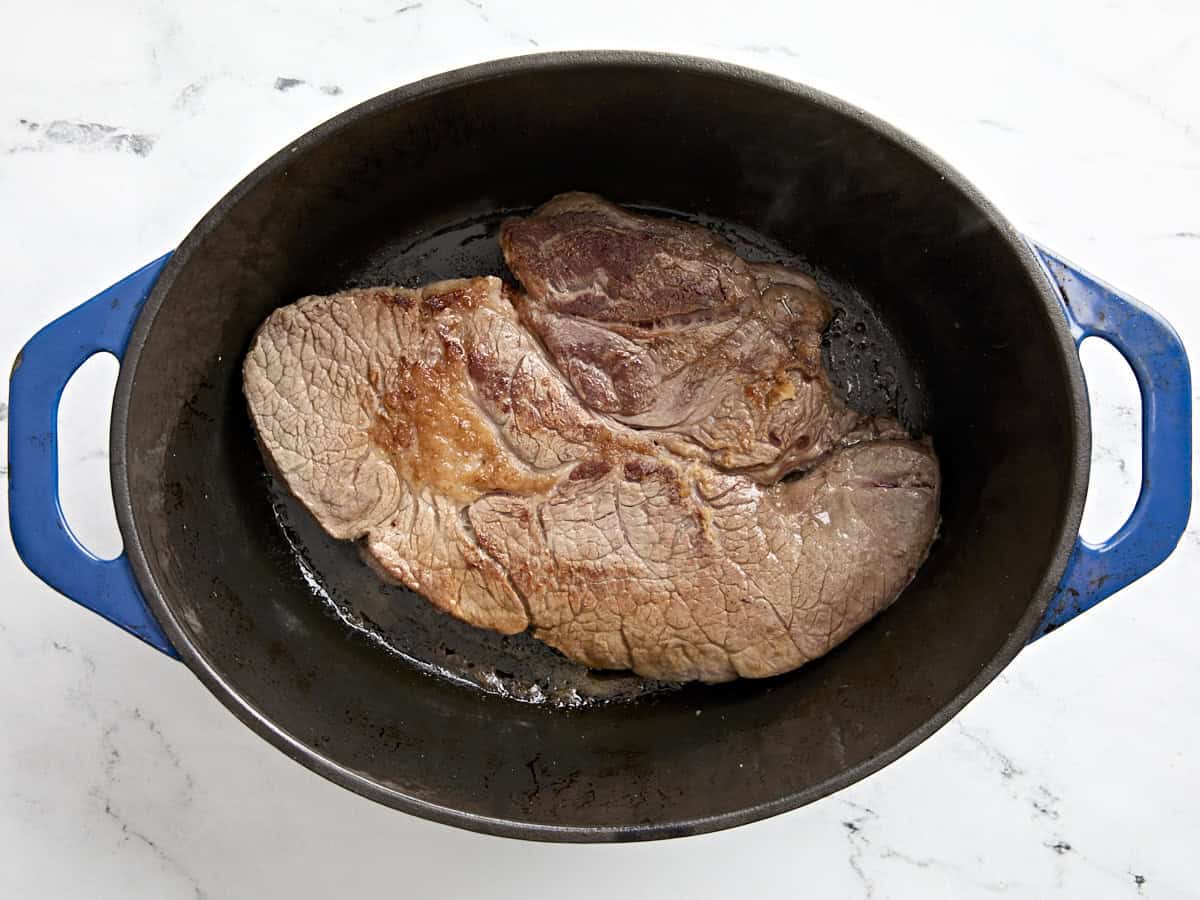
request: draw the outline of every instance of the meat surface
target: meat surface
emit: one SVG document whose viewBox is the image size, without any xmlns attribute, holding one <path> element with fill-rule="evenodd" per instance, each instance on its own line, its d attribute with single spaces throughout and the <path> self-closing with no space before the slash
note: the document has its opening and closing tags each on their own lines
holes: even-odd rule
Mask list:
<svg viewBox="0 0 1200 900">
<path fill-rule="evenodd" d="M 785 472 L 818 459 L 835 446 L 870 436 L 905 436 L 896 422 L 868 418 L 847 407 L 834 393 L 821 363 L 820 338 L 831 317 L 831 304 L 808 276 L 779 266 L 747 263 L 710 231 L 686 223 L 636 215 L 591 194 L 571 193 L 556 197 L 527 218 L 507 221 L 500 231 L 506 263 L 526 289 L 516 304 L 522 320 L 539 338 L 585 404 L 617 420 L 654 433 L 677 453 L 771 482 Z"/>
<path fill-rule="evenodd" d="M 830 310 L 817 287 L 798 273 L 747 264 L 702 230 L 633 216 L 590 195 L 558 197 L 531 218 L 505 225 L 502 246 L 527 295 L 489 277 L 442 282 L 417 290 L 381 286 L 304 299 L 274 312 L 261 328 L 244 363 L 244 391 L 264 454 L 320 524 L 334 537 L 361 541 L 365 558 L 385 577 L 404 583 L 444 611 L 475 625 L 510 634 L 527 630 L 580 663 L 669 680 L 719 681 L 784 673 L 828 651 L 897 597 L 923 560 L 936 529 L 940 471 L 930 445 L 847 409 L 832 393 L 820 361 L 819 336 Z"/>
</svg>

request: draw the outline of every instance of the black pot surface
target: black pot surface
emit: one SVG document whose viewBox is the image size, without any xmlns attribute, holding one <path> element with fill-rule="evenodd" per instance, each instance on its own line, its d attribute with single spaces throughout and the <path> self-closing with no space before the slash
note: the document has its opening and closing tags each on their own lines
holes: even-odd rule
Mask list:
<svg viewBox="0 0 1200 900">
<path fill-rule="evenodd" d="M 113 478 L 122 533 L 146 598 L 183 658 L 234 713 L 294 758 L 346 787 L 403 810 L 476 830 L 548 840 L 643 839 L 702 832 L 761 818 L 812 801 L 870 773 L 928 737 L 992 679 L 1028 640 L 1062 572 L 1078 527 L 1087 474 L 1087 409 L 1077 357 L 1052 291 L 1021 238 L 963 179 L 921 147 L 859 111 L 806 88 L 739 68 L 693 59 L 626 52 L 535 55 L 461 70 L 383 95 L 321 126 L 261 166 L 206 216 L 177 251 L 138 321 L 121 372 L 113 419 Z M 240 365 L 254 331 L 271 310 L 305 295 L 362 285 L 504 272 L 493 234 L 500 219 L 570 189 L 593 190 L 616 201 L 671 212 L 717 227 L 749 255 L 804 265 L 825 281 L 840 311 L 825 353 L 842 388 L 932 434 L 943 465 L 942 528 L 930 557 L 898 602 L 826 657 L 778 679 L 678 688 L 586 674 L 527 636 L 504 638 L 451 621 L 405 590 L 380 584 L 351 545 L 330 540 L 265 474 L 242 398 Z"/>
</svg>

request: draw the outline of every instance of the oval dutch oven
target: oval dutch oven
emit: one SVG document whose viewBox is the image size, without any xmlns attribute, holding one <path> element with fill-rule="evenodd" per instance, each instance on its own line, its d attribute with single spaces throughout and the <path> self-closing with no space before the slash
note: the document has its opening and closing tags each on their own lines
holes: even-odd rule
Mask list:
<svg viewBox="0 0 1200 900">
<path fill-rule="evenodd" d="M 928 150 L 866 113 L 803 86 L 721 63 L 673 56 L 615 52 L 536 55 L 465 68 L 381 95 L 320 126 L 264 163 L 210 211 L 177 248 L 46 327 L 27 343 L 14 366 L 10 387 L 10 515 L 14 542 L 28 567 L 50 585 L 189 666 L 240 720 L 297 761 L 364 796 L 417 815 L 484 832 L 548 840 L 587 841 L 659 838 L 730 827 L 809 803 L 885 766 L 943 725 L 1025 646 L 1150 571 L 1172 551 L 1187 522 L 1190 493 L 1190 385 L 1185 350 L 1169 325 L 1151 311 L 1020 235 L 969 183 Z M 430 677 L 350 632 L 315 599 L 276 521 L 240 392 L 240 362 L 256 326 L 278 305 L 371 278 L 374 261 L 440 227 L 534 205 L 576 187 L 740 224 L 799 252 L 860 290 L 900 340 L 921 376 L 944 473 L 941 538 L 900 600 L 827 657 L 780 678 L 684 689 L 632 702 L 571 711 L 521 703 Z M 60 392 L 78 366 L 101 350 L 122 360 L 112 413 L 111 475 L 125 554 L 98 560 L 72 536 L 58 505 L 56 425 Z M 1144 482 L 1132 516 L 1112 538 L 1096 546 L 1077 537 L 1090 463 L 1089 411 L 1077 346 L 1088 335 L 1110 341 L 1132 366 L 1142 395 Z"/>
</svg>

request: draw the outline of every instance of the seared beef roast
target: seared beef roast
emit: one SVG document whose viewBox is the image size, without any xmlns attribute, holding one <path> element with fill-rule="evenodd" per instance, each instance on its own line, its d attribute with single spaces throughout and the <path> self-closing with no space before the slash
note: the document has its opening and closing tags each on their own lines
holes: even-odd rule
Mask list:
<svg viewBox="0 0 1200 900">
<path fill-rule="evenodd" d="M 936 528 L 939 470 L 929 442 L 910 440 L 894 422 L 862 417 L 834 396 L 821 363 L 819 337 L 830 316 L 828 301 L 805 275 L 744 261 L 704 229 L 630 214 L 591 195 L 569 194 L 504 227 L 500 240 L 524 293 L 490 277 L 442 282 L 415 291 L 385 286 L 303 299 L 272 314 L 260 329 L 244 367 L 246 397 L 265 455 L 324 528 L 337 538 L 361 540 L 368 563 L 468 623 L 510 634 L 532 627 L 534 635 L 591 668 L 625 668 L 658 679 L 718 681 L 783 673 L 827 652 L 895 598 L 924 558 Z"/>
<path fill-rule="evenodd" d="M 821 362 L 820 338 L 831 317 L 830 303 L 808 276 L 779 266 L 747 263 L 711 232 L 689 224 L 632 214 L 592 194 L 572 193 L 557 196 L 530 217 L 506 222 L 500 236 L 507 264 L 526 290 L 515 302 L 523 322 L 538 336 L 586 406 L 646 431 L 684 457 L 704 459 L 720 469 L 741 471 L 766 483 L 819 458 L 836 445 L 879 436 L 904 437 L 904 430 L 890 420 L 870 419 L 848 408 L 834 394 Z"/>
</svg>

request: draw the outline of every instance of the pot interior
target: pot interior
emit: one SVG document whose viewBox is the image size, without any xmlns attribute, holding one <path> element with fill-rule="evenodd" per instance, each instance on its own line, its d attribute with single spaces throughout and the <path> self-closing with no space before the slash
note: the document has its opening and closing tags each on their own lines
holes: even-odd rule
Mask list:
<svg viewBox="0 0 1200 900">
<path fill-rule="evenodd" d="M 289 737 L 258 728 L 307 765 L 384 803 L 470 827 L 525 836 L 574 839 L 667 836 L 735 824 L 812 800 L 864 774 L 926 735 L 994 675 L 1027 636 L 1059 571 L 1079 509 L 1080 388 L 1043 284 L 990 209 L 913 149 L 850 112 L 797 88 L 737 70 L 669 58 L 563 55 L 489 66 L 376 98 L 288 147 L 229 195 L 190 235 L 149 304 L 124 368 L 115 416 L 127 415 L 123 444 L 128 504 L 119 514 L 143 587 L 185 657 L 244 718 L 251 709 Z M 529 638 L 483 637 L 367 573 L 353 546 L 330 541 L 270 483 L 255 444 L 241 394 L 240 362 L 259 323 L 275 308 L 303 296 L 381 280 L 407 283 L 503 270 L 489 231 L 505 212 L 528 208 L 569 189 L 592 190 L 620 202 L 678 211 L 724 225 L 735 240 L 761 242 L 760 252 L 810 265 L 869 316 L 880 343 L 861 366 L 891 359 L 898 383 L 890 402 L 932 435 L 943 465 L 942 528 L 930 557 L 899 601 L 828 656 L 782 678 L 660 691 L 618 677 L 607 685 L 626 701 L 606 704 L 531 704 L 471 687 L 468 662 L 511 676 L 514 695 L 558 660 Z M 333 609 L 369 616 L 407 660 L 341 619 Z"/>
</svg>

